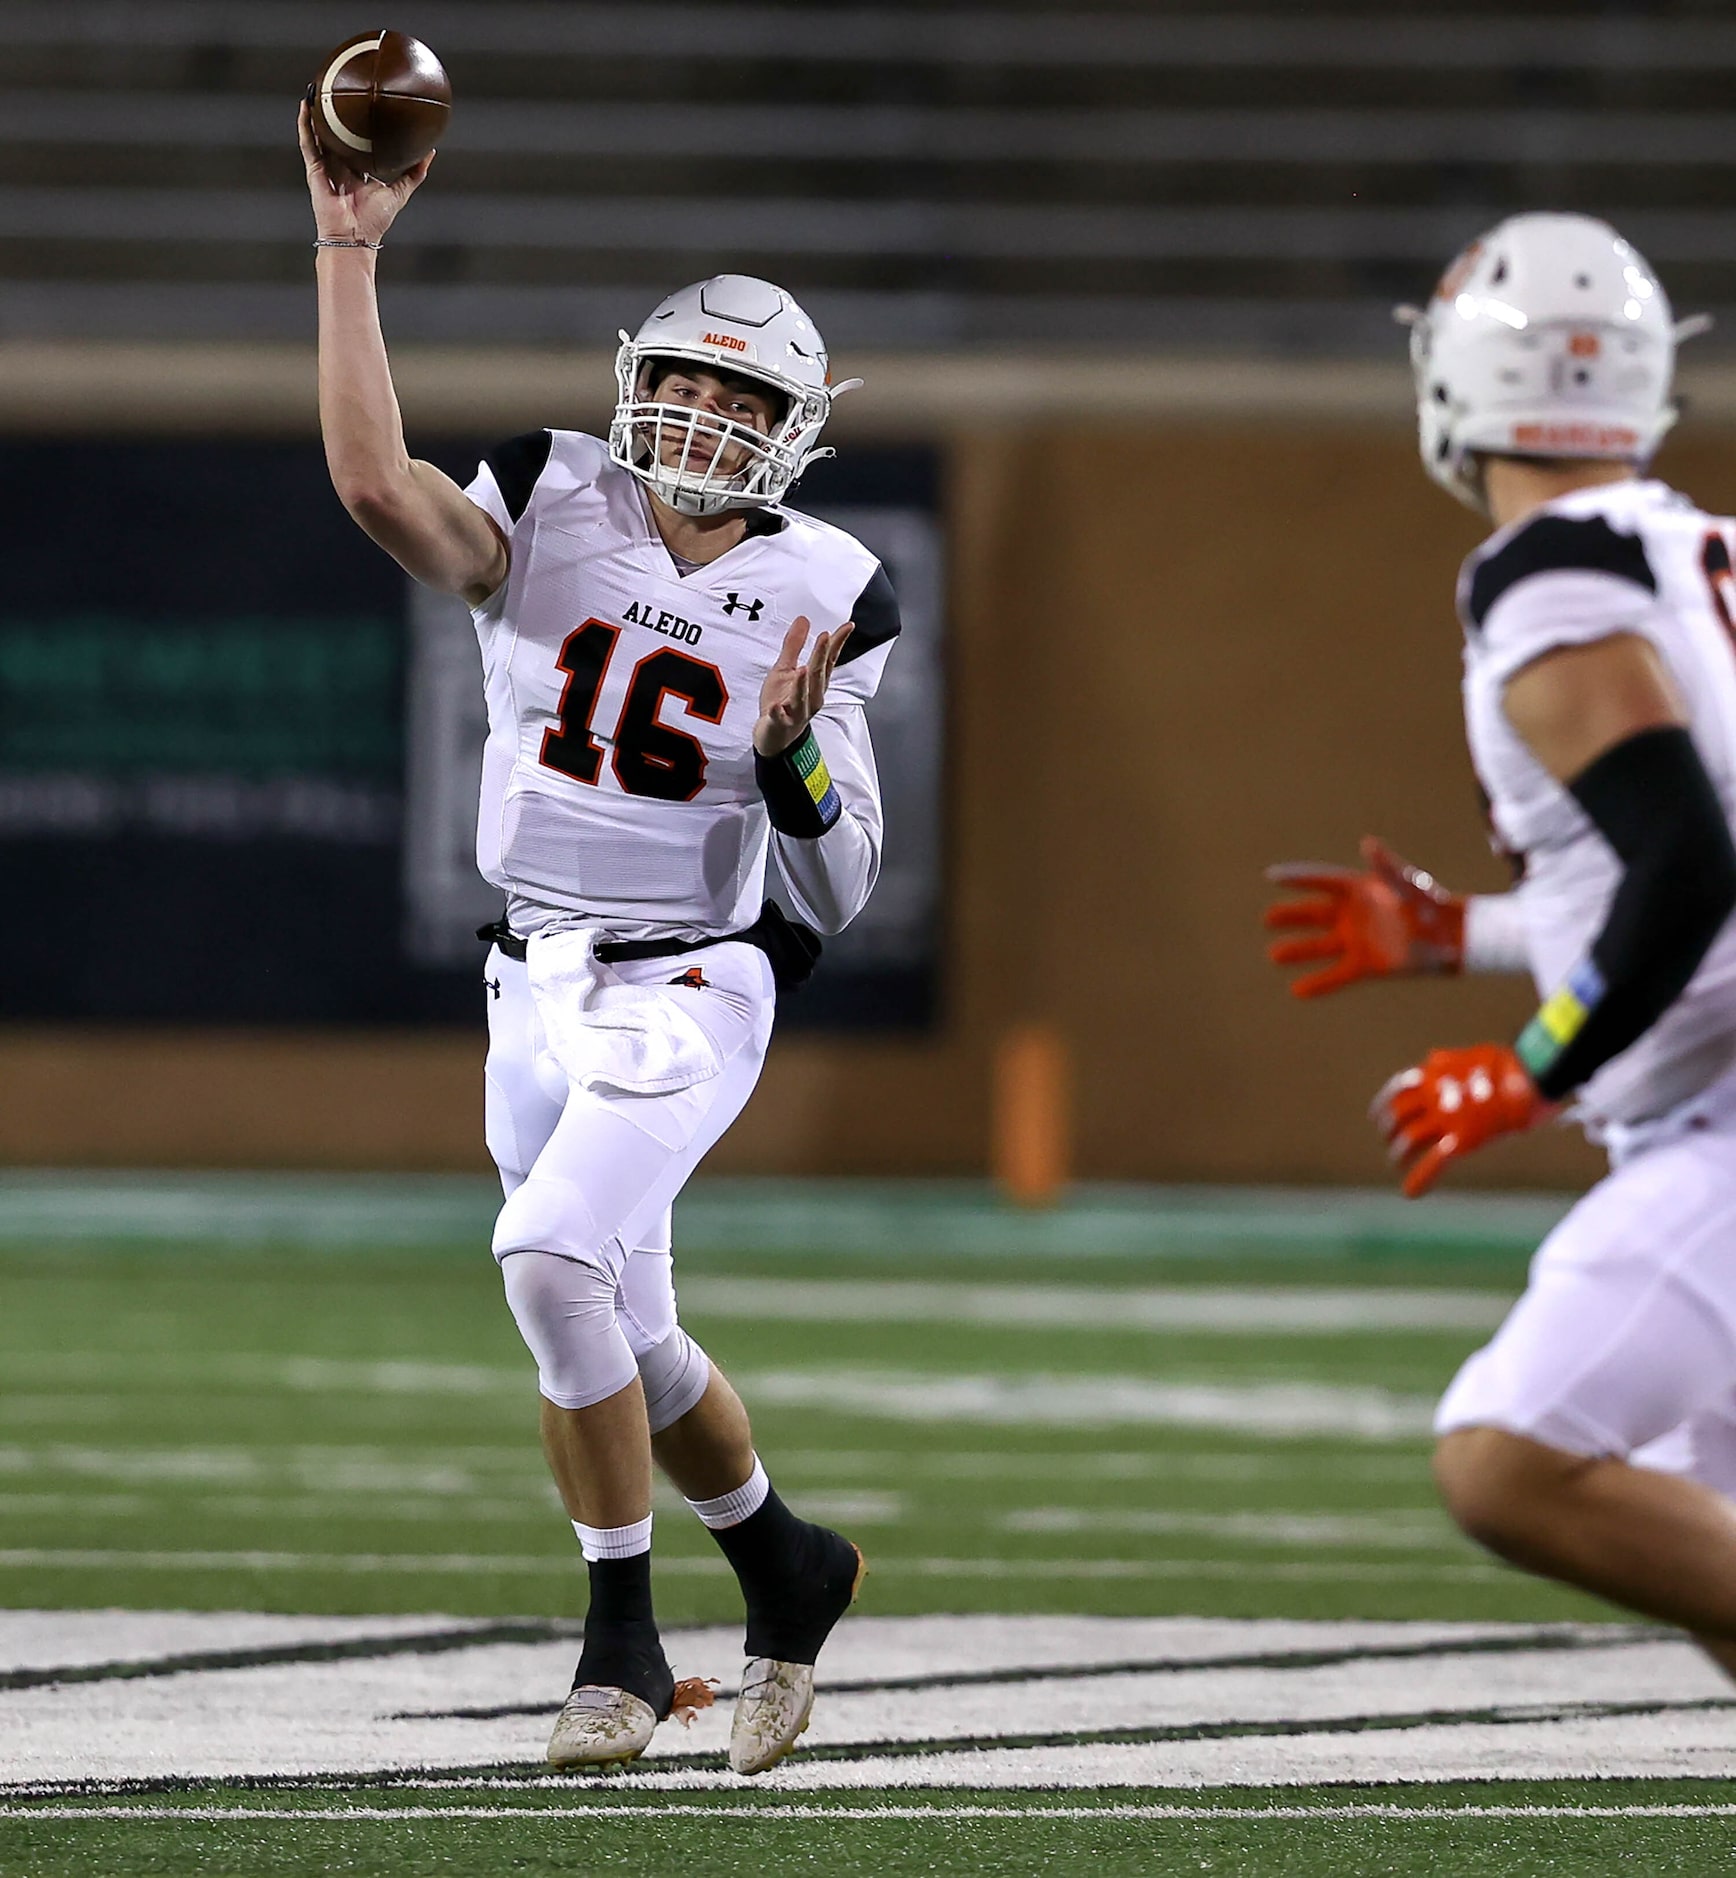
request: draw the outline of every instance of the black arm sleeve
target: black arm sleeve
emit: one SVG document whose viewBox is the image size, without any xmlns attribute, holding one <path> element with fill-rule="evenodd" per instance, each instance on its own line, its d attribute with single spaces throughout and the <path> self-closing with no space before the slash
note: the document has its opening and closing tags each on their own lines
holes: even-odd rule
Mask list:
<svg viewBox="0 0 1736 1878">
<path fill-rule="evenodd" d="M 1521 1046 L 1543 1095 L 1558 1100 L 1635 1041 L 1681 996 L 1736 904 L 1736 848 L 1723 808 L 1687 729 L 1669 726 L 1636 734 L 1595 759 L 1568 787 L 1622 862 L 1625 870 L 1589 957 L 1603 991 L 1588 1003 L 1585 1021 L 1540 1071 Z"/>
</svg>

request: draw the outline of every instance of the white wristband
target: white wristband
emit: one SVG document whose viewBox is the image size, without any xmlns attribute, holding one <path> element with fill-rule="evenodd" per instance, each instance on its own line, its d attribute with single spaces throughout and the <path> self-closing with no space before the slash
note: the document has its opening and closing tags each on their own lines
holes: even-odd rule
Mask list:
<svg viewBox="0 0 1736 1878">
<path fill-rule="evenodd" d="M 1466 896 L 1463 970 L 1478 973 L 1524 973 L 1531 969 L 1523 894 L 1517 890 L 1502 894 Z"/>
</svg>

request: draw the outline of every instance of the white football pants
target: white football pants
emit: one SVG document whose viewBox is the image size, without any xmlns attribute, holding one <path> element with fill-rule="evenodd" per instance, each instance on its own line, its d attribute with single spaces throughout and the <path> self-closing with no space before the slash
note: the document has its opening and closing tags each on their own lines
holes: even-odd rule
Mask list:
<svg viewBox="0 0 1736 1878">
<path fill-rule="evenodd" d="M 642 1374 L 654 1432 L 679 1417 L 703 1395 L 710 1366 L 678 1326 L 670 1240 L 672 1203 L 700 1160 L 739 1114 L 756 1084 L 770 1038 L 775 999 L 769 964 L 759 949 L 737 941 L 669 957 L 606 966 L 591 954 L 596 933 L 583 929 L 531 936 L 522 964 L 491 948 L 485 968 L 490 1039 L 485 1074 L 485 1134 L 506 1194 L 492 1241 L 516 1320 L 538 1364 L 540 1391 L 559 1406 L 578 1409 L 607 1398 Z"/>
<path fill-rule="evenodd" d="M 1613 1457 L 1691 1478 L 1736 1498 L 1736 1078 L 1727 1078 L 1657 1122 L 1624 1132 L 1611 1173 L 1586 1194 L 1546 1239 L 1532 1262 L 1527 1289 L 1492 1340 L 1464 1364 L 1439 1405 L 1436 1431 L 1491 1425 L 1574 1454 Z"/>
</svg>

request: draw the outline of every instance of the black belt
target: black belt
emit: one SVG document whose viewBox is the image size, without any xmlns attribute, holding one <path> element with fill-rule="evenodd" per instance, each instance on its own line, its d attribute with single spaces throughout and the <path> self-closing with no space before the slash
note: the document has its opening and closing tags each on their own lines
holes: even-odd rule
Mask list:
<svg viewBox="0 0 1736 1878">
<path fill-rule="evenodd" d="M 678 956 L 726 943 L 748 943 L 763 952 L 771 965 L 775 984 L 780 991 L 793 990 L 810 978 L 823 949 L 819 937 L 806 925 L 790 920 L 773 901 L 764 902 L 759 918 L 748 928 L 716 937 L 696 940 L 662 939 L 599 942 L 593 955 L 603 963 L 612 964 Z M 477 939 L 497 946 L 505 957 L 523 962 L 527 955 L 527 939 L 511 931 L 504 913 L 498 921 L 476 928 Z"/>
</svg>

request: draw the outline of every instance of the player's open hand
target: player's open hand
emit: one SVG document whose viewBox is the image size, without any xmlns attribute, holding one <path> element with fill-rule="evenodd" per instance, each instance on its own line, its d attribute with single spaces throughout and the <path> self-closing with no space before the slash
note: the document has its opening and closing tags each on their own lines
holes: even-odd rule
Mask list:
<svg viewBox="0 0 1736 1878">
<path fill-rule="evenodd" d="M 1462 968 L 1465 914 L 1464 897 L 1450 892 L 1371 836 L 1360 843 L 1366 871 L 1301 863 L 1268 867 L 1266 880 L 1308 897 L 1285 899 L 1265 909 L 1264 924 L 1274 930 L 1300 929 L 1301 935 L 1270 944 L 1267 954 L 1275 965 L 1307 963 L 1321 967 L 1291 980 L 1290 993 L 1303 999 L 1323 995 L 1366 977 L 1457 972 Z"/>
<path fill-rule="evenodd" d="M 1551 1117 L 1557 1108 L 1543 1097 L 1513 1050 L 1503 1043 L 1431 1051 L 1421 1064 L 1395 1074 L 1379 1091 L 1369 1112 L 1387 1141 L 1389 1157 L 1405 1172 L 1403 1191 L 1406 1198 L 1419 1198 L 1431 1188 L 1447 1163 L 1505 1134 L 1523 1131 Z"/>
<path fill-rule="evenodd" d="M 773 758 L 800 741 L 823 704 L 836 662 L 854 626 L 849 621 L 832 632 L 818 634 L 805 664 L 801 661 L 811 624 L 807 618 L 799 615 L 792 623 L 762 687 L 759 718 L 752 738 L 758 754 Z"/>
<path fill-rule="evenodd" d="M 319 237 L 379 242 L 409 197 L 426 176 L 435 156 L 432 151 L 392 184 L 382 183 L 339 166 L 329 165 L 314 139 L 310 105 L 304 100 L 298 114 L 298 133 Z"/>
</svg>

